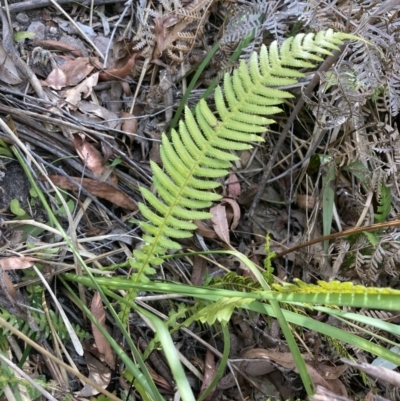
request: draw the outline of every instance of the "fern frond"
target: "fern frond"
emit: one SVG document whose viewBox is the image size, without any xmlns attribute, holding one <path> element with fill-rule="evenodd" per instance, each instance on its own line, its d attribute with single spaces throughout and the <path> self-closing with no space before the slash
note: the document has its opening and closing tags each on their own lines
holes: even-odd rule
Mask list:
<svg viewBox="0 0 400 401">
<path fill-rule="evenodd" d="M 314 67 L 315 63 L 323 60 L 321 55 L 330 55 L 344 39 L 354 38 L 353 36 L 329 30 L 315 34 L 299 35 L 288 39 L 278 46 L 277 42 L 272 43 L 269 49 L 262 45 L 260 55 L 253 53 L 247 65 L 243 60 L 240 66 L 232 75 L 226 74 L 224 81 L 224 90 L 217 88 L 215 95 L 216 115 L 212 112 L 205 101 L 201 100 L 193 112 L 186 108 L 184 121 L 180 121 L 179 132 L 172 130 L 170 140 L 164 133 L 160 151 L 164 169 L 151 162 L 154 186 L 159 195 L 160 199 L 145 188 L 141 188 L 142 195 L 147 204 L 141 203 L 139 207 L 143 215 L 149 221 L 141 223 L 141 228 L 147 234 L 143 238 L 145 243 L 140 250 L 136 250 L 131 265 L 138 270 L 134 280 L 141 280 L 150 266 L 161 264 L 163 255 L 170 249 L 179 249 L 179 244 L 174 239 L 190 237 L 196 226 L 189 221 L 196 219 L 203 219 L 211 217 L 210 213 L 197 210 L 209 208 L 213 202 L 222 197 L 213 191 L 220 184 L 211 180 L 225 176 L 233 161 L 239 159 L 232 151 L 250 149 L 253 142 L 264 141 L 260 134 L 266 130 L 265 126 L 275 121 L 267 117 L 280 111 L 278 106 L 286 98 L 292 97 L 291 93 L 271 88 L 271 86 L 290 85 L 305 75 L 296 69 Z"/>
</svg>

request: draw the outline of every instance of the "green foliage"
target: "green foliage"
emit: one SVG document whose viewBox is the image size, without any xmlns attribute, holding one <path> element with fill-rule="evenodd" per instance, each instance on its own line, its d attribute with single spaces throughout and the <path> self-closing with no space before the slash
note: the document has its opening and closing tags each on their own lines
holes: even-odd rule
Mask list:
<svg viewBox="0 0 400 401">
<path fill-rule="evenodd" d="M 209 286 L 209 287 L 216 288 L 226 289 L 235 291 L 246 292 L 250 292 L 260 290 L 261 286 L 259 282 L 255 280 L 250 276 L 241 276 L 234 272 L 229 272 L 224 275 L 225 276 L 213 278 Z"/>
<path fill-rule="evenodd" d="M 377 208 L 377 213 L 374 214 L 375 219 L 377 223 L 381 223 L 384 222 L 390 213 L 391 209 L 391 204 L 392 198 L 390 188 L 383 184 L 382 184 L 380 188 L 380 192 L 378 202 L 379 200 L 379 204 Z"/>
<path fill-rule="evenodd" d="M 267 256 L 266 257 L 264 261 L 264 269 L 265 269 L 264 273 L 264 277 L 267 283 L 271 286 L 274 281 L 274 279 L 273 274 L 274 270 L 272 266 L 272 259 L 276 256 L 275 252 L 270 252 L 270 237 L 268 233 L 266 236 L 266 243 L 264 249 L 265 252 Z"/>
<path fill-rule="evenodd" d="M 214 191 L 220 184 L 215 180 L 227 175 L 232 162 L 239 159 L 231 151 L 251 149 L 252 143 L 264 141 L 260 135 L 273 120 L 266 117 L 281 111 L 277 106 L 292 94 L 271 87 L 292 84 L 305 75 L 299 69 L 314 67 L 315 63 L 323 60 L 322 55 L 330 55 L 345 38 L 354 38 L 350 35 L 329 30 L 315 34 L 300 34 L 284 41 L 280 47 L 274 41 L 268 50 L 264 45 L 259 54 L 253 53 L 247 66 L 243 61 L 232 75 L 226 74 L 224 80 L 224 92 L 219 86 L 215 92 L 216 116 L 210 109 L 204 99 L 200 101 L 193 112 L 186 108 L 184 121 L 179 122 L 179 131 L 172 130 L 171 140 L 163 133 L 160 152 L 164 169 L 152 162 L 153 181 L 158 197 L 145 188 L 140 188 L 146 204 L 140 203 L 139 208 L 146 222 L 141 222 L 144 244 L 141 249 L 134 252 L 134 258 L 131 264 L 136 270 L 133 280 L 137 282 L 145 280 L 145 276 L 151 273 L 150 265 L 159 265 L 164 261 L 161 257 L 170 249 L 180 249 L 180 244 L 175 240 L 191 237 L 196 226 L 191 220 L 211 218 L 211 214 L 200 209 L 208 209 L 213 202 L 222 197 Z"/>
<path fill-rule="evenodd" d="M 0 307 L 0 316 L 17 329 L 29 337 L 31 337 L 35 333 L 29 325 L 27 321 L 17 317 Z M 49 312 L 51 320 L 55 330 L 59 336 L 61 340 L 66 341 L 70 339 L 70 337 L 60 315 L 51 310 Z M 36 312 L 32 312 L 32 316 L 42 335 L 46 338 L 50 338 L 51 332 L 49 325 L 44 314 Z M 92 337 L 91 335 L 83 330 L 79 325 L 73 325 L 75 331 L 80 341 L 85 341 Z M 8 334 L 7 330 L 1 328 L 0 333 L 0 338 Z"/>
<path fill-rule="evenodd" d="M 10 203 L 10 207 L 11 213 L 12 213 L 16 216 L 20 217 L 27 216 L 26 212 L 24 210 L 21 206 L 18 199 L 14 198 L 16 199 L 12 199 Z"/>
<path fill-rule="evenodd" d="M 207 324 L 212 325 L 217 321 L 221 323 L 228 323 L 235 308 L 240 308 L 248 306 L 255 299 L 250 299 L 237 297 L 225 298 L 223 297 L 216 301 L 211 303 L 207 306 L 203 308 L 192 317 L 193 320 L 198 320 L 204 323 L 209 323 Z"/>
<path fill-rule="evenodd" d="M 286 283 L 283 285 L 273 284 L 274 289 L 282 293 L 299 293 L 310 294 L 315 293 L 338 294 L 387 294 L 400 295 L 400 290 L 388 288 L 366 287 L 362 285 L 356 285 L 351 282 L 343 282 L 335 281 L 327 282 L 322 280 L 315 284 L 308 284 L 298 279 L 294 279 L 294 284 Z"/>
</svg>

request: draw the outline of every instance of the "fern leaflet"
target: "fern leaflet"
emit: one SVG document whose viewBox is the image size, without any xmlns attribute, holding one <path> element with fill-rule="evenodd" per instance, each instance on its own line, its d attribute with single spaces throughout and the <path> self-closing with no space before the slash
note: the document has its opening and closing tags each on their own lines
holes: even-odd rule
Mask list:
<svg viewBox="0 0 400 401">
<path fill-rule="evenodd" d="M 164 254 L 170 249 L 180 249 L 180 244 L 175 240 L 191 237 L 195 226 L 192 220 L 210 218 L 211 214 L 201 209 L 208 209 L 213 202 L 218 200 L 222 197 L 213 190 L 220 185 L 214 179 L 227 175 L 232 162 L 239 159 L 231 151 L 251 149 L 253 142 L 264 141 L 260 135 L 266 130 L 265 126 L 275 121 L 266 117 L 281 111 L 278 106 L 286 98 L 292 97 L 291 93 L 270 87 L 292 84 L 305 75 L 296 69 L 314 67 L 315 63 L 323 60 L 321 56 L 330 55 L 344 39 L 354 38 L 354 36 L 329 30 L 313 34 L 300 34 L 284 41 L 280 47 L 274 41 L 268 50 L 263 45 L 259 54 L 253 53 L 247 65 L 244 60 L 232 75 L 226 74 L 224 78 L 224 92 L 219 86 L 215 92 L 216 116 L 210 109 L 205 101 L 201 100 L 193 112 L 186 108 L 184 121 L 180 121 L 179 132 L 172 130 L 170 140 L 164 133 L 162 137 L 161 156 L 164 169 L 152 162 L 153 182 L 159 197 L 143 187 L 141 191 L 146 203 L 139 204 L 140 211 L 147 221 L 141 223 L 144 244 L 140 249 L 135 251 L 131 266 L 137 270 L 133 277 L 134 281 L 147 281 L 146 276 L 154 272 L 151 265 L 160 265 Z"/>
</svg>

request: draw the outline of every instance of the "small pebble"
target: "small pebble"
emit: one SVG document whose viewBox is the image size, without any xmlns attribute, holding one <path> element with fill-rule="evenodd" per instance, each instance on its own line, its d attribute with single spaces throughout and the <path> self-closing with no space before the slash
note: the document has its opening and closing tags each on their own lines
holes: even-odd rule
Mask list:
<svg viewBox="0 0 400 401">
<path fill-rule="evenodd" d="M 55 35 L 59 32 L 58 31 L 57 27 L 52 26 L 52 27 L 49 28 L 49 34 L 54 35 Z"/>
<path fill-rule="evenodd" d="M 44 40 L 45 38 L 45 28 L 44 24 L 38 21 L 33 21 L 29 26 L 27 30 L 30 32 L 32 32 L 36 34 L 35 38 L 39 40 Z"/>
<path fill-rule="evenodd" d="M 20 13 L 16 15 L 16 21 L 22 24 L 28 24 L 30 20 L 27 14 L 23 13 Z"/>
</svg>

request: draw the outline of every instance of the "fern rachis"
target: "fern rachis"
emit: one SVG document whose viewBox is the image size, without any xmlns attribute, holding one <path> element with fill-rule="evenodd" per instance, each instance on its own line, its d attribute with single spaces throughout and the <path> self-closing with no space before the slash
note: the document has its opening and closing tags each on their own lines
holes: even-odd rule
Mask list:
<svg viewBox="0 0 400 401">
<path fill-rule="evenodd" d="M 149 221 L 141 223 L 145 243 L 140 250 L 136 250 L 131 265 L 138 271 L 134 276 L 135 281 L 146 280 L 145 276 L 155 271 L 150 266 L 161 264 L 163 255 L 170 249 L 179 249 L 180 245 L 174 239 L 190 237 L 196 227 L 191 221 L 195 219 L 204 219 L 212 217 L 210 213 L 199 210 L 209 208 L 213 202 L 222 198 L 217 193 L 209 191 L 220 185 L 210 179 L 222 177 L 227 174 L 232 162 L 238 159 L 231 151 L 251 149 L 251 143 L 263 141 L 260 135 L 273 120 L 265 117 L 282 111 L 278 106 L 286 98 L 293 97 L 290 93 L 267 86 L 290 85 L 305 75 L 295 68 L 310 68 L 323 59 L 319 55 L 330 55 L 343 40 L 353 36 L 328 30 L 317 34 L 298 35 L 283 42 L 280 48 L 276 42 L 272 43 L 269 50 L 263 45 L 259 56 L 254 52 L 248 63 L 242 62 L 232 75 L 226 74 L 224 80 L 224 92 L 219 86 L 215 92 L 215 104 L 218 118 L 212 113 L 204 99 L 199 102 L 193 113 L 186 108 L 185 120 L 180 122 L 179 133 L 172 129 L 171 140 L 163 133 L 160 151 L 164 169 L 151 162 L 154 186 L 160 197 L 143 188 L 141 192 L 148 205 L 141 203 L 139 207 L 143 215 Z"/>
</svg>

